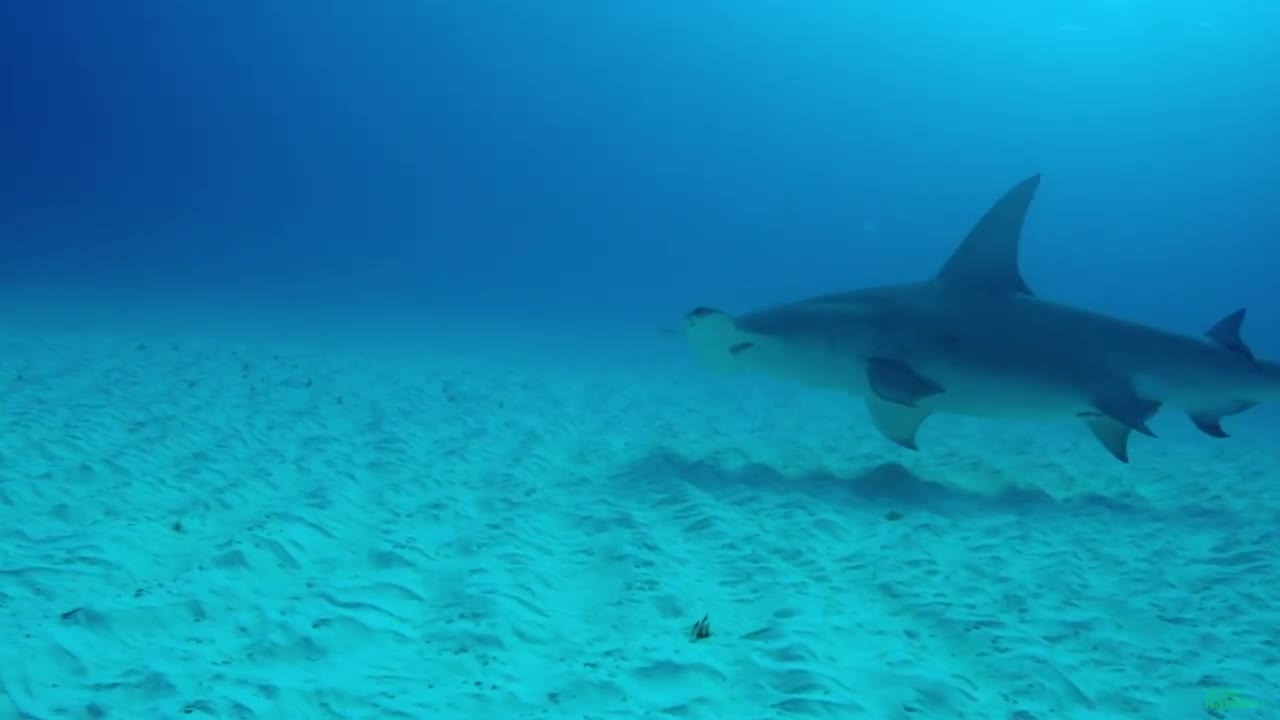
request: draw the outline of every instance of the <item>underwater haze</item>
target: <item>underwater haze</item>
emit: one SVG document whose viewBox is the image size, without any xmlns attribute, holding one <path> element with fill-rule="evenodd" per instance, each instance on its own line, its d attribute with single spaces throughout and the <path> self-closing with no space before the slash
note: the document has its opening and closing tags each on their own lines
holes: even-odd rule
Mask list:
<svg viewBox="0 0 1280 720">
<path fill-rule="evenodd" d="M 1268 405 L 1226 418 L 1223 439 L 1168 411 L 1132 440 L 1131 463 L 1117 463 L 1074 415 L 1055 423 L 939 415 L 921 429 L 918 452 L 887 441 L 857 397 L 753 375 L 716 375 L 697 363 L 681 331 L 694 307 L 738 313 L 817 295 L 932 278 L 993 201 L 1024 177 L 1043 176 L 1021 236 L 1021 270 L 1036 296 L 1198 338 L 1234 309 L 1249 308 L 1241 337 L 1257 358 L 1280 358 L 1280 11 L 1273 0 L 712 0 L 705 2 L 454 0 L 186 2 L 86 0 L 0 3 L 0 384 L 7 383 L 0 423 L 0 719 L 165 718 L 1008 718 L 1012 720 L 1280 716 L 1275 588 L 1280 586 L 1280 416 Z"/>
<path fill-rule="evenodd" d="M 252 295 L 266 302 L 334 301 L 486 311 L 545 308 L 547 313 L 655 319 L 685 310 L 690 301 L 751 305 L 828 289 L 911 278 L 934 270 L 978 210 L 1016 178 L 1043 171 L 1047 187 L 1024 244 L 1026 274 L 1045 294 L 1184 329 L 1198 328 L 1238 305 L 1256 306 L 1254 334 L 1280 333 L 1280 313 L 1265 312 L 1280 259 L 1271 249 L 1280 232 L 1278 120 L 1276 10 L 1266 2 L 1084 2 L 740 3 L 534 3 L 468 2 L 154 3 L 12 4 L 3 9 L 6 124 L 3 199 L 6 285 L 215 297 Z"/>
</svg>

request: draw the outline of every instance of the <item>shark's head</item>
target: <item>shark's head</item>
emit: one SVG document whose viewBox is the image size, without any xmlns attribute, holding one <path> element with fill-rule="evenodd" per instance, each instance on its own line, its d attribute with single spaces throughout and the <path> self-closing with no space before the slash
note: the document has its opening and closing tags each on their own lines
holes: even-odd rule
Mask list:
<svg viewBox="0 0 1280 720">
<path fill-rule="evenodd" d="M 852 296 L 827 296 L 803 302 L 769 308 L 738 317 L 711 308 L 699 307 L 685 315 L 685 332 L 696 355 L 707 368 L 722 372 L 733 372 L 745 369 L 798 378 L 822 384 L 839 384 L 845 382 L 875 346 L 884 339 L 886 330 L 869 306 Z"/>
<path fill-rule="evenodd" d="M 708 368 L 722 372 L 733 372 L 743 368 L 742 355 L 753 346 L 754 341 L 749 334 L 739 329 L 736 320 L 725 312 L 700 306 L 685 315 L 685 332 L 697 356 Z"/>
</svg>

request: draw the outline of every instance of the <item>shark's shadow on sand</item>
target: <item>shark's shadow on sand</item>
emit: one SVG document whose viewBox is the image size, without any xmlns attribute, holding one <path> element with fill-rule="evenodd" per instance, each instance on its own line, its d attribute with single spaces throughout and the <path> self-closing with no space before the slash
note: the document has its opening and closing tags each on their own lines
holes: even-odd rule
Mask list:
<svg viewBox="0 0 1280 720">
<path fill-rule="evenodd" d="M 799 493 L 836 506 L 843 504 L 888 515 L 894 513 L 905 515 L 923 512 L 944 516 L 989 515 L 993 513 L 1049 518 L 1103 516 L 1116 521 L 1167 521 L 1220 523 L 1233 521 L 1234 516 L 1223 510 L 1198 506 L 1174 508 L 1158 508 L 1136 494 L 1108 495 L 1090 492 L 1062 499 L 1034 487 L 1011 485 L 989 492 L 978 492 L 953 483 L 925 478 L 898 462 L 884 462 L 867 467 L 849 476 L 818 470 L 789 473 L 765 463 L 751 463 L 730 467 L 711 458 L 696 458 L 666 449 L 659 448 L 621 469 L 620 473 L 629 483 L 664 484 L 686 483 L 714 497 L 738 496 L 746 489 L 772 494 Z"/>
</svg>

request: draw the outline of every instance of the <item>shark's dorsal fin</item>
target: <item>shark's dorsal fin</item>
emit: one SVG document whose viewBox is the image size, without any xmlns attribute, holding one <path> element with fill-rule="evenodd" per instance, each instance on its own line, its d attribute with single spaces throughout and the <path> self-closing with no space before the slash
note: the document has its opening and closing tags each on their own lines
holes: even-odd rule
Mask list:
<svg viewBox="0 0 1280 720">
<path fill-rule="evenodd" d="M 1018 259 L 1020 236 L 1026 214 L 1040 182 L 1040 174 L 1035 174 L 1017 184 L 988 210 L 948 260 L 936 278 L 939 283 L 951 287 L 985 293 L 1017 293 L 1033 295 L 1020 274 Z"/>
<path fill-rule="evenodd" d="M 1224 348 L 1242 355 L 1252 361 L 1254 360 L 1254 354 L 1241 338 L 1241 328 L 1246 313 L 1246 309 L 1242 308 L 1233 312 L 1214 325 L 1206 334 L 1210 338 Z"/>
</svg>

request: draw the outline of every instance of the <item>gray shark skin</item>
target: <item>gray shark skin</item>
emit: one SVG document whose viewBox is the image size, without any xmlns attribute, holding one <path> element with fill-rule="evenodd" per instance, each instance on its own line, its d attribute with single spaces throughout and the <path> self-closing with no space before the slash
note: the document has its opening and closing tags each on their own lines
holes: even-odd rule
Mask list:
<svg viewBox="0 0 1280 720">
<path fill-rule="evenodd" d="M 1037 298 L 1022 278 L 1017 261 L 1023 221 L 1041 180 L 1037 173 L 1014 186 L 980 219 L 935 277 L 925 281 L 820 296 L 735 317 L 714 309 L 697 308 L 685 316 L 685 332 L 700 360 L 717 371 L 757 370 L 809 384 L 842 390 L 864 398 L 873 423 L 885 437 L 903 447 L 917 449 L 917 433 L 924 420 L 934 413 L 1033 419 L 1079 418 L 1113 457 L 1127 463 L 1131 432 L 1154 436 L 1147 422 L 1161 407 L 1181 408 L 1206 435 L 1226 438 L 1220 421 L 1262 402 L 1280 401 L 1280 365 L 1256 358 L 1240 337 L 1244 309 L 1228 314 L 1202 337 L 1186 336 Z"/>
</svg>

